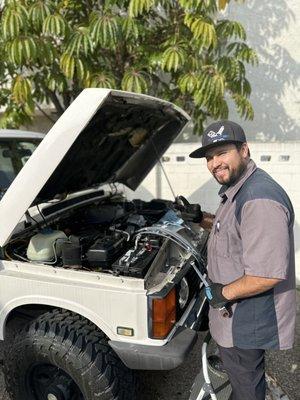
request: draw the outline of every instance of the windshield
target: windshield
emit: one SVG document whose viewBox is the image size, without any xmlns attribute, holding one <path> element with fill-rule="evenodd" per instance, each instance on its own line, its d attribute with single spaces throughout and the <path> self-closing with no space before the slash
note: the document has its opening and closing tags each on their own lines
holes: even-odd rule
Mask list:
<svg viewBox="0 0 300 400">
<path fill-rule="evenodd" d="M 26 162 L 29 158 L 40 142 L 40 139 L 28 139 L 11 138 L 7 139 L 0 139 L 0 191 L 3 193 L 10 185 Z"/>
</svg>

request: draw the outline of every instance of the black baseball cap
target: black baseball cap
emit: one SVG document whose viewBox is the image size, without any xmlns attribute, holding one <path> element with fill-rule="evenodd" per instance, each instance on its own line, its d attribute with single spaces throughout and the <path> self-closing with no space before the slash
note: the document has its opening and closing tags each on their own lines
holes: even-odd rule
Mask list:
<svg viewBox="0 0 300 400">
<path fill-rule="evenodd" d="M 241 126 L 234 122 L 227 120 L 222 120 L 217 122 L 210 124 L 205 130 L 202 137 L 202 147 L 192 152 L 188 157 L 195 158 L 200 158 L 205 157 L 206 151 L 212 148 L 223 144 L 240 142 L 241 143 L 245 143 L 247 140 L 244 131 Z"/>
</svg>

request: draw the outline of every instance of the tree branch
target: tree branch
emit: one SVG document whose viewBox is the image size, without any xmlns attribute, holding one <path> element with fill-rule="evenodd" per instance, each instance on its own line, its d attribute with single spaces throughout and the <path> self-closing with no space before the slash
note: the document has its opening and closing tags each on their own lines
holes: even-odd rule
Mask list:
<svg viewBox="0 0 300 400">
<path fill-rule="evenodd" d="M 60 117 L 62 115 L 65 110 L 64 109 L 60 103 L 55 93 L 51 91 L 48 89 L 46 89 L 46 91 L 55 107 Z"/>
<path fill-rule="evenodd" d="M 38 103 L 34 102 L 35 105 L 43 115 L 47 118 L 53 123 L 57 122 L 52 118 L 40 107 Z"/>
</svg>

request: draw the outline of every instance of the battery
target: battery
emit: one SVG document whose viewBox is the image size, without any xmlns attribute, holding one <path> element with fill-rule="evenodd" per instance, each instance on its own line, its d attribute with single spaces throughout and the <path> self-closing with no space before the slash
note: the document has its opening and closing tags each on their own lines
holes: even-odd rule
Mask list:
<svg viewBox="0 0 300 400">
<path fill-rule="evenodd" d="M 143 278 L 146 274 L 150 265 L 154 259 L 158 251 L 158 248 L 153 248 L 149 251 L 146 247 L 141 247 L 136 250 L 132 249 L 126 252 L 123 256 L 113 263 L 112 268 L 113 272 L 117 275 L 122 275 L 140 278 Z"/>
</svg>

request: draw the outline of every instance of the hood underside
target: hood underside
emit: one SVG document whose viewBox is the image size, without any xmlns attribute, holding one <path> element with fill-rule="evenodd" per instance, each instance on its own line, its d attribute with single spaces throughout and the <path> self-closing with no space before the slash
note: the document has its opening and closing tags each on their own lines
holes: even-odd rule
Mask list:
<svg viewBox="0 0 300 400">
<path fill-rule="evenodd" d="M 51 200 L 57 197 L 64 197 L 69 194 L 98 186 L 102 184 L 120 182 L 134 191 L 170 145 L 175 138 L 183 129 L 189 120 L 188 115 L 182 110 L 170 103 L 148 96 L 105 89 L 85 89 L 75 100 L 59 119 L 49 132 L 22 169 L 0 202 L 0 218 L 2 222 L 4 217 L 5 229 L 0 231 L 0 247 L 6 242 L 19 221 L 30 206 Z"/>
<path fill-rule="evenodd" d="M 140 101 L 115 94 L 109 94 L 104 103 L 91 119 L 87 125 L 76 139 L 50 178 L 37 196 L 37 202 L 53 199 L 57 195 L 75 192 L 96 186 L 105 183 L 116 182 L 123 183 L 131 189 L 135 190 L 188 121 L 186 118 L 168 104 L 163 104 L 151 99 Z"/>
</svg>

